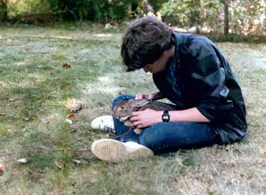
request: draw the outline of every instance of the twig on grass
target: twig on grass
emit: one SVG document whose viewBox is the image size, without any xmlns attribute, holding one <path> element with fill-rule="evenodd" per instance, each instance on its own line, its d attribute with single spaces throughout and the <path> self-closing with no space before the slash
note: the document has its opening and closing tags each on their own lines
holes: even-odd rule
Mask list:
<svg viewBox="0 0 266 195">
<path fill-rule="evenodd" d="M 0 157 L 11 155 L 13 155 L 23 153 L 50 153 L 63 152 L 67 151 L 68 152 L 75 152 L 80 153 L 87 152 L 91 152 L 91 149 L 59 149 L 55 150 L 25 150 L 17 152 L 1 153 L 0 152 Z"/>
</svg>

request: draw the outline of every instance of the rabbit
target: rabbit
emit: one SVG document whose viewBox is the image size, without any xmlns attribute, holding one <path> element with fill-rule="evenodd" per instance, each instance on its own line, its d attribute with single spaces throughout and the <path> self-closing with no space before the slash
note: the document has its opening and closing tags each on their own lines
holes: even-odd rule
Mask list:
<svg viewBox="0 0 266 195">
<path fill-rule="evenodd" d="M 175 110 L 174 106 L 169 104 L 167 104 L 157 101 L 153 101 L 146 99 L 141 99 L 137 100 L 133 99 L 128 99 L 130 100 L 123 100 L 118 103 L 113 109 L 112 111 L 112 115 L 116 118 L 118 118 L 120 122 L 123 122 L 125 126 L 132 127 L 134 127 L 133 123 L 129 120 L 131 116 L 132 112 L 136 111 L 140 111 L 148 109 L 152 109 L 153 110 L 158 111 Z M 140 134 L 142 130 L 140 129 L 136 129 L 134 130 L 136 134 Z"/>
</svg>

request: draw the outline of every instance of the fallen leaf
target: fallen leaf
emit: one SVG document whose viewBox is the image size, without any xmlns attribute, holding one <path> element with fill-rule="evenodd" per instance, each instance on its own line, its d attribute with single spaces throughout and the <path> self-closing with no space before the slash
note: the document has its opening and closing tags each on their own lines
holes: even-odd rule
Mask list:
<svg viewBox="0 0 266 195">
<path fill-rule="evenodd" d="M 80 104 L 70 109 L 70 112 L 73 113 L 77 113 L 77 112 L 82 110 L 82 105 Z"/>
<path fill-rule="evenodd" d="M 93 178 L 94 177 L 100 177 L 102 175 L 100 171 L 92 171 Z"/>
<path fill-rule="evenodd" d="M 42 123 L 45 124 L 49 124 L 49 121 L 45 119 L 42 119 Z"/>
<path fill-rule="evenodd" d="M 210 178 L 208 178 L 207 181 L 208 187 L 211 187 L 212 183 L 212 179 Z"/>
<path fill-rule="evenodd" d="M 31 160 L 30 158 L 21 158 L 23 159 L 18 159 L 17 161 L 22 164 L 26 164 L 32 161 Z"/>
<path fill-rule="evenodd" d="M 62 169 L 66 166 L 65 163 L 58 161 L 54 161 L 55 165 L 59 168 Z"/>
<path fill-rule="evenodd" d="M 73 118 L 75 115 L 72 113 L 68 115 L 67 118 L 70 119 L 68 118 Z"/>
<path fill-rule="evenodd" d="M 65 122 L 71 125 L 73 124 L 72 120 L 68 119 L 64 120 L 67 121 Z"/>
<path fill-rule="evenodd" d="M 5 171 L 5 167 L 1 164 L 0 165 L 0 176 L 4 174 Z"/>
<path fill-rule="evenodd" d="M 43 174 L 47 173 L 47 169 L 37 169 L 37 173 L 42 174 Z"/>
<path fill-rule="evenodd" d="M 73 161 L 76 166 L 78 166 L 82 164 L 82 161 L 80 160 L 75 159 L 74 161 Z"/>
<path fill-rule="evenodd" d="M 69 131 L 72 133 L 76 132 L 77 130 L 77 126 L 76 125 L 72 125 L 69 127 Z"/>
<path fill-rule="evenodd" d="M 71 65 L 67 63 L 64 63 L 63 66 L 63 68 L 71 68 Z"/>
</svg>

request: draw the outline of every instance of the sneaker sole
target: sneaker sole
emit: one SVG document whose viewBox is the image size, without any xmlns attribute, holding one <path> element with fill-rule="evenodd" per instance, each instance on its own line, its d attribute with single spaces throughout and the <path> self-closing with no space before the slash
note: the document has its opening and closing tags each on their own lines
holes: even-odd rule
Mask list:
<svg viewBox="0 0 266 195">
<path fill-rule="evenodd" d="M 133 151 L 131 150 L 132 151 L 127 150 L 125 145 L 121 142 L 115 140 L 109 139 L 102 139 L 96 141 L 92 143 L 91 149 L 92 153 L 98 158 L 105 161 L 116 162 L 120 162 L 133 159 L 140 158 L 150 157 L 154 155 L 152 151 L 152 150 L 149 149 L 145 147 L 141 147 Z"/>
</svg>

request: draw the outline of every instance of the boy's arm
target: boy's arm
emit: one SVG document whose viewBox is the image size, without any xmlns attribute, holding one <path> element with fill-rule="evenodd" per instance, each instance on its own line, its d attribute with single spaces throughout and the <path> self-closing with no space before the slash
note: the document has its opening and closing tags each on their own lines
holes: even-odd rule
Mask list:
<svg viewBox="0 0 266 195">
<path fill-rule="evenodd" d="M 149 126 L 150 126 L 159 122 L 162 122 L 162 117 L 163 111 L 155 111 L 150 109 L 146 109 L 148 110 L 134 112 L 132 113 L 132 117 L 130 119 L 134 126 L 138 128 L 143 128 Z M 188 109 L 177 111 L 169 111 L 170 121 L 168 122 L 210 122 L 210 120 L 208 119 L 203 115 L 201 113 L 196 107 Z"/>
<path fill-rule="evenodd" d="M 196 107 L 188 109 L 177 111 L 169 111 L 170 121 L 171 122 L 210 122 L 210 120 L 203 115 Z"/>
</svg>

